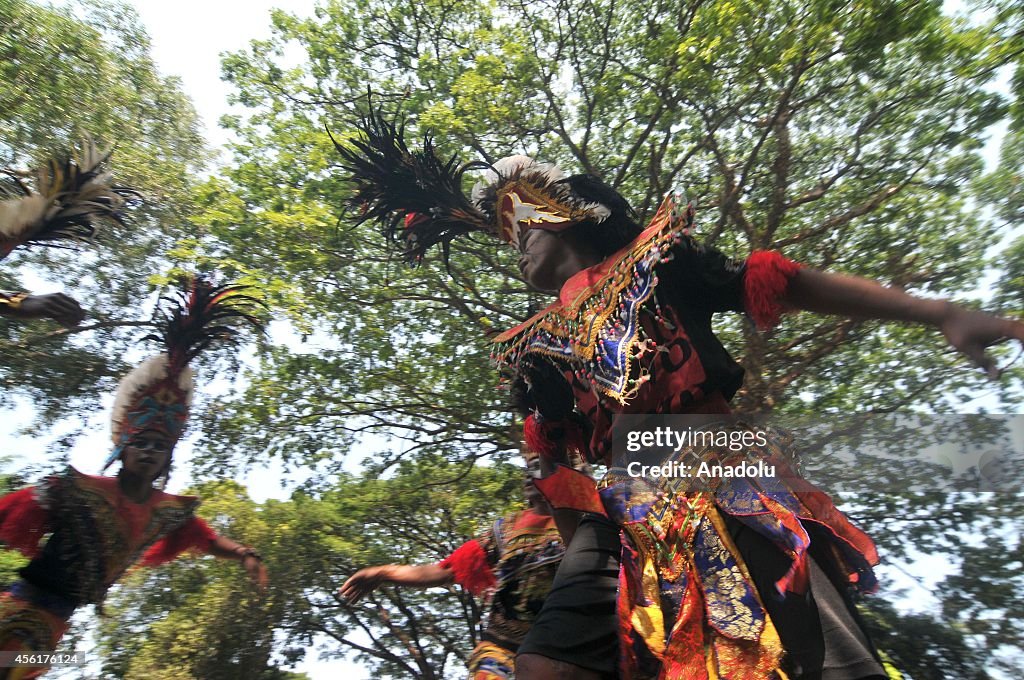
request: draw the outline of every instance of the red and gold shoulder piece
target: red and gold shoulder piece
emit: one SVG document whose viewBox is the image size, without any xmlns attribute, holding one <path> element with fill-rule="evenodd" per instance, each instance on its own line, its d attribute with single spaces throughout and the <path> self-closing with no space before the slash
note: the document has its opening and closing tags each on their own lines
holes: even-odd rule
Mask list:
<svg viewBox="0 0 1024 680">
<path fill-rule="evenodd" d="M 73 467 L 69 466 L 66 471 L 62 476 L 66 483 L 80 490 L 97 493 L 107 498 L 112 498 L 119 493 L 116 477 L 91 475 L 82 472 Z"/>
<path fill-rule="evenodd" d="M 506 520 L 506 524 L 518 529 L 545 529 L 550 526 L 554 526 L 554 518 L 550 515 L 543 515 L 534 511 L 531 507 L 527 509 L 513 514 Z"/>
<path fill-rule="evenodd" d="M 85 474 L 73 467 L 69 466 L 64 474 L 50 478 L 50 484 L 67 484 L 79 491 L 83 491 L 100 495 L 115 505 L 120 491 L 116 477 Z M 191 515 L 200 504 L 200 499 L 195 496 L 174 495 L 155 489 L 143 505 L 158 509 L 174 510 Z"/>
<path fill-rule="evenodd" d="M 643 305 L 653 294 L 658 282 L 655 266 L 671 257 L 669 250 L 684 241 L 693 221 L 693 205 L 683 203 L 678 194 L 669 194 L 648 226 L 631 244 L 599 264 L 578 272 L 564 284 L 557 301 L 527 321 L 495 337 L 492 358 L 498 364 L 515 369 L 523 357 L 529 354 L 539 354 L 563 360 L 604 395 L 625 404 L 648 378 L 632 370 L 635 359 L 648 348 L 640 327 L 639 314 Z"/>
<path fill-rule="evenodd" d="M 198 496 L 169 494 L 155 489 L 150 501 L 154 508 L 179 510 L 183 512 L 192 513 L 201 505 L 201 500 Z"/>
</svg>

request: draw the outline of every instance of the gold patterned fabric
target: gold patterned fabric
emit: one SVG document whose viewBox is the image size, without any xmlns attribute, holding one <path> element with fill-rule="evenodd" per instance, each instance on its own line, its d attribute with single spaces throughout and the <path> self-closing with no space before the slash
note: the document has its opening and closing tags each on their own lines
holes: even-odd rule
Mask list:
<svg viewBox="0 0 1024 680">
<path fill-rule="evenodd" d="M 522 641 L 541 608 L 548 593 L 564 552 L 564 548 L 552 517 L 528 510 L 503 516 L 479 540 L 495 573 L 497 584 L 486 605 L 487 613 L 483 638 L 514 652 Z"/>
<path fill-rule="evenodd" d="M 497 644 L 487 641 L 481 641 L 474 649 L 467 663 L 470 680 L 509 680 L 514 677 L 515 659 L 515 653 Z"/>
<path fill-rule="evenodd" d="M 37 489 L 40 504 L 48 510 L 53 533 L 39 554 L 21 573 L 24 578 L 39 587 L 61 595 L 77 604 L 100 603 L 111 585 L 154 543 L 191 520 L 200 501 L 195 497 L 177 496 L 154 490 L 146 503 L 132 503 L 118 489 L 116 478 L 86 475 L 70 467 L 66 474 L 53 477 Z"/>
<path fill-rule="evenodd" d="M 67 627 L 66 619 L 48 611 L 39 603 L 5 592 L 0 594 L 0 651 L 28 653 L 54 652 Z M 38 666 L 4 669 L 0 667 L 0 678 L 7 680 L 26 680 L 40 676 L 48 670 L 49 666 Z"/>
<path fill-rule="evenodd" d="M 764 605 L 750 571 L 758 566 L 747 564 L 732 539 L 725 517 L 730 516 L 769 540 L 793 561 L 789 572 L 774 585 L 780 595 L 804 590 L 810 539 L 806 528 L 813 524 L 824 531 L 850 584 L 870 591 L 875 581 L 870 567 L 878 561 L 871 541 L 836 510 L 829 497 L 800 479 L 798 492 L 788 487 L 787 472 L 772 478 L 753 479 L 724 477 L 705 485 L 670 477 L 651 480 L 629 476 L 626 470 L 612 467 L 598 486 L 609 517 L 623 527 L 623 547 L 618 608 L 623 677 L 707 679 L 720 678 L 774 679 L 784 677 L 784 649 L 775 626 Z M 757 458 L 785 467 L 787 437 L 770 435 L 765 446 L 750 446 L 737 461 L 736 452 L 708 447 L 685 447 L 675 455 L 681 458 L 736 464 Z"/>
<path fill-rule="evenodd" d="M 643 331 L 640 316 L 657 285 L 656 266 L 671 257 L 670 250 L 688 237 L 685 232 L 692 224 L 693 212 L 688 204 L 684 209 L 668 198 L 647 229 L 623 252 L 607 259 L 599 265 L 581 271 L 569 279 L 560 292 L 559 300 L 527 321 L 495 337 L 492 357 L 498 364 L 517 369 L 521 359 L 529 353 L 564 361 L 583 373 L 600 394 L 623 404 L 633 397 L 649 377 L 638 360 L 653 349 Z"/>
</svg>

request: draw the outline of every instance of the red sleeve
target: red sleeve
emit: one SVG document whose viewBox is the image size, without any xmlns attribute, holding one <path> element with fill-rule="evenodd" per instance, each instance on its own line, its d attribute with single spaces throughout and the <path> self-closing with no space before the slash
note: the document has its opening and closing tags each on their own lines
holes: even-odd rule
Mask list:
<svg viewBox="0 0 1024 680">
<path fill-rule="evenodd" d="M 0 497 L 0 540 L 30 558 L 35 557 L 39 551 L 39 543 L 43 536 L 51 531 L 49 511 L 40 504 L 36 496 L 35 487 L 29 487 Z"/>
<path fill-rule="evenodd" d="M 746 261 L 743 290 L 744 308 L 754 321 L 759 329 L 765 330 L 777 324 L 784 309 L 781 300 L 790 280 L 802 266 L 786 258 L 776 251 L 754 251 Z"/>
<path fill-rule="evenodd" d="M 488 562 L 486 552 L 478 540 L 474 539 L 465 543 L 439 564 L 442 568 L 451 569 L 454 574 L 456 583 L 460 584 L 473 595 L 479 595 L 489 588 L 495 586 L 497 581 L 492 567 Z"/>
<path fill-rule="evenodd" d="M 145 553 L 140 562 L 142 566 L 153 567 L 173 560 L 180 554 L 189 550 L 196 550 L 204 553 L 208 552 L 210 543 L 217 538 L 217 534 L 201 519 L 193 516 L 187 523 L 172 532 L 151 546 Z"/>
</svg>

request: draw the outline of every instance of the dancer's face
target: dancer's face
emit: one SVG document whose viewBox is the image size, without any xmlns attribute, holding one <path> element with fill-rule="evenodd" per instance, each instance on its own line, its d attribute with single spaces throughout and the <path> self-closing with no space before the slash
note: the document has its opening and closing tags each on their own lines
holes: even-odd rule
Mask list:
<svg viewBox="0 0 1024 680">
<path fill-rule="evenodd" d="M 537 228 L 523 230 L 520 236 L 519 249 L 522 254 L 518 264 L 524 278 L 530 286 L 542 292 L 557 293 L 568 278 L 583 269 L 599 262 L 601 258 L 581 239 L 575 234 L 576 230 L 571 227 L 565 231 L 553 232 Z"/>
<path fill-rule="evenodd" d="M 128 441 L 124 448 L 122 455 L 122 463 L 125 470 L 151 483 L 167 468 L 171 458 L 174 442 L 164 433 L 152 430 L 147 430 L 137 434 Z"/>
</svg>

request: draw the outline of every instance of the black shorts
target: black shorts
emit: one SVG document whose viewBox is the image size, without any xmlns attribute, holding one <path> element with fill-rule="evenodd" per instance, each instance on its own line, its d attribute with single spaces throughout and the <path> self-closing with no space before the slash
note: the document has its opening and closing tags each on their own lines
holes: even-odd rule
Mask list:
<svg viewBox="0 0 1024 680">
<path fill-rule="evenodd" d="M 618 660 L 618 640 L 616 606 L 621 543 L 617 524 L 599 515 L 585 514 L 581 520 L 560 565 L 542 609 L 519 648 L 519 654 L 537 654 L 615 677 Z"/>
<path fill-rule="evenodd" d="M 723 514 L 731 536 L 747 566 L 759 594 L 776 628 L 786 653 L 783 666 L 789 677 L 804 680 L 869 680 L 887 677 L 848 591 L 839 574 L 839 570 L 828 550 L 830 539 L 825 530 L 810 523 L 806 526 L 811 540 L 808 552 L 809 588 L 802 594 L 789 592 L 782 598 L 773 584 L 790 569 L 792 562 L 769 540 L 732 517 Z"/>
</svg>

